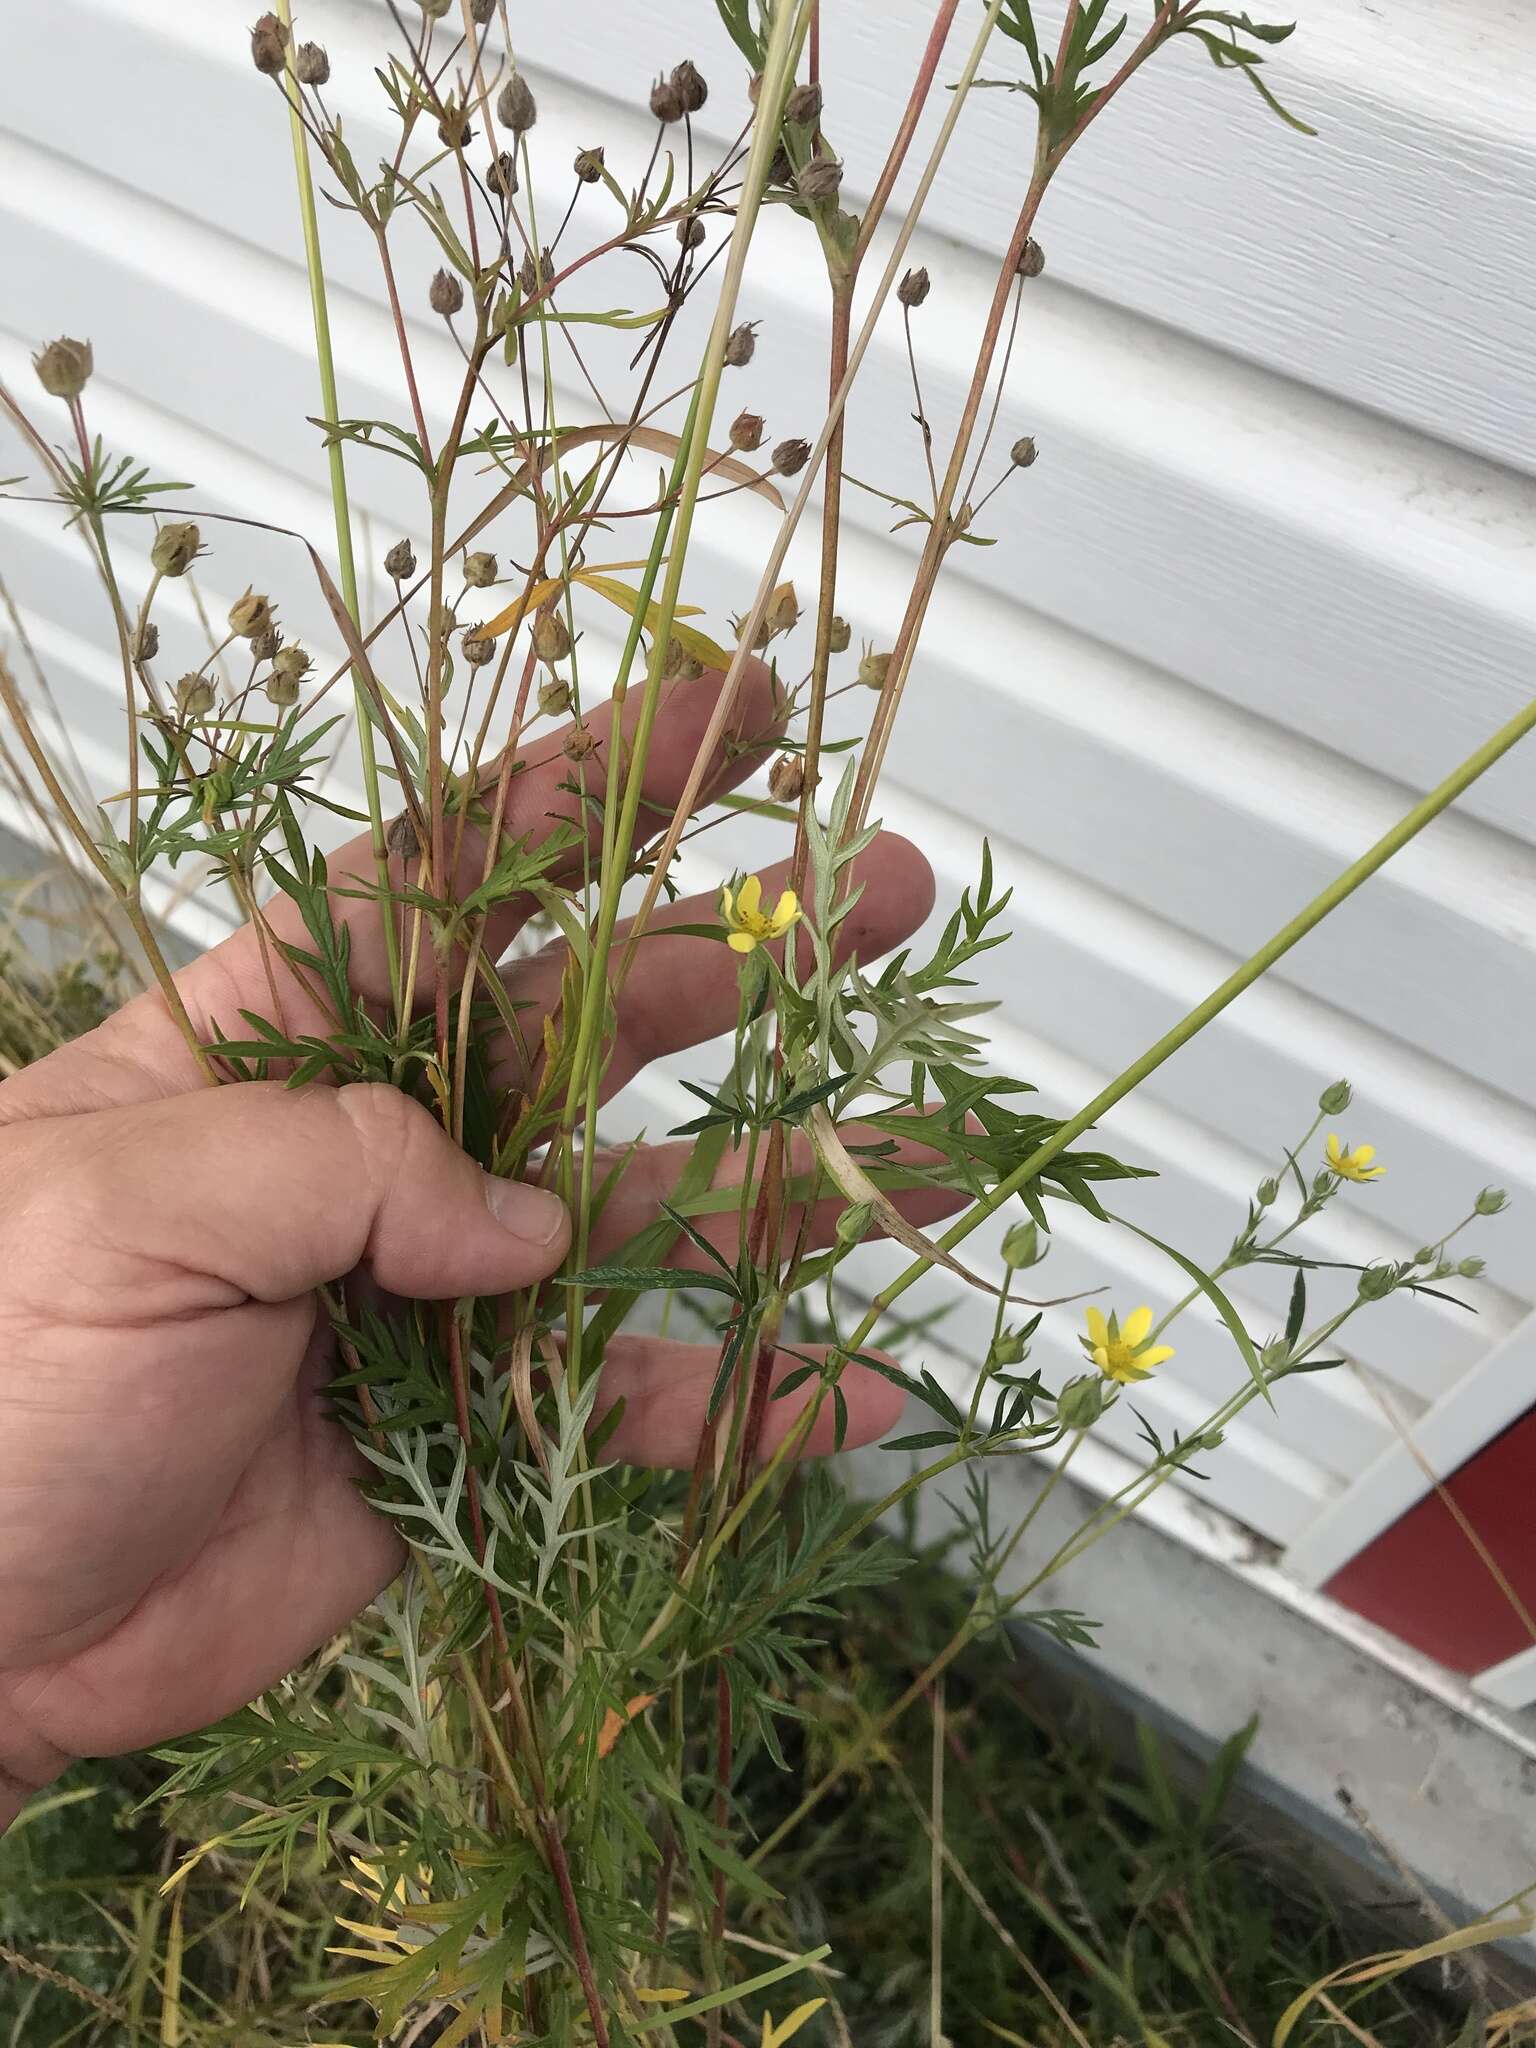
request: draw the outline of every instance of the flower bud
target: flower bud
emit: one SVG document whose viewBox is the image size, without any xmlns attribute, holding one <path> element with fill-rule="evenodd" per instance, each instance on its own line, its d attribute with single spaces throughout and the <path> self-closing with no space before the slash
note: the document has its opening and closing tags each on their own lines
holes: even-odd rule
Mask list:
<svg viewBox="0 0 1536 2048">
<path fill-rule="evenodd" d="M 848 622 L 839 615 L 834 615 L 830 623 L 829 642 L 830 651 L 835 654 L 846 652 L 851 642 L 851 629 Z"/>
<path fill-rule="evenodd" d="M 59 337 L 32 358 L 34 369 L 45 391 L 50 395 L 67 400 L 78 397 L 92 374 L 94 366 L 92 344 L 68 337 Z"/>
<path fill-rule="evenodd" d="M 249 590 L 229 609 L 228 622 L 232 633 L 239 637 L 251 639 L 270 628 L 274 622 L 269 598 Z"/>
<path fill-rule="evenodd" d="M 681 92 L 671 78 L 660 77 L 652 87 L 649 102 L 651 113 L 662 124 L 671 124 L 683 118 L 686 111 Z"/>
<path fill-rule="evenodd" d="M 769 774 L 769 788 L 771 796 L 780 803 L 789 803 L 798 799 L 804 789 L 805 773 L 803 756 L 786 752 L 775 760 Z"/>
<path fill-rule="evenodd" d="M 1099 1376 L 1085 1376 L 1068 1382 L 1060 1391 L 1056 1404 L 1058 1418 L 1064 1427 L 1075 1430 L 1087 1429 L 1100 1417 L 1104 1408 L 1105 1382 Z"/>
<path fill-rule="evenodd" d="M 258 19 L 251 31 L 251 56 L 255 68 L 264 75 L 276 76 L 284 70 L 286 49 L 289 39 L 289 32 L 274 12 L 266 12 Z"/>
<path fill-rule="evenodd" d="M 594 184 L 601 181 L 605 165 L 605 152 L 601 146 L 577 150 L 573 166 L 575 175 L 579 181 L 585 184 Z"/>
<path fill-rule="evenodd" d="M 1017 274 L 1024 279 L 1033 279 L 1041 274 L 1045 266 L 1044 254 L 1040 244 L 1031 237 L 1026 241 L 1017 266 Z"/>
<path fill-rule="evenodd" d="M 866 687 L 878 691 L 884 689 L 892 656 L 890 652 L 877 652 L 867 649 L 859 663 L 857 680 Z"/>
<path fill-rule="evenodd" d="M 150 553 L 151 564 L 162 576 L 175 578 L 185 574 L 197 556 L 201 543 L 200 530 L 193 522 L 169 522 L 158 529 Z"/>
<path fill-rule="evenodd" d="M 1396 1267 L 1389 1263 L 1367 1266 L 1359 1275 L 1358 1284 L 1359 1297 L 1363 1300 L 1370 1301 L 1383 1299 L 1392 1292 L 1399 1278 Z"/>
<path fill-rule="evenodd" d="M 674 637 L 668 643 L 662 672 L 664 679 L 690 681 L 697 680 L 703 673 L 702 663 L 692 654 L 681 639 Z"/>
<path fill-rule="evenodd" d="M 800 610 L 793 582 L 787 581 L 773 589 L 764 616 L 764 622 L 770 637 L 776 637 L 792 630 L 799 620 Z"/>
<path fill-rule="evenodd" d="M 516 195 L 519 189 L 519 179 L 516 160 L 512 153 L 503 150 L 494 158 L 487 169 L 486 180 L 490 189 L 505 200 L 509 200 Z"/>
<path fill-rule="evenodd" d="M 1348 1108 L 1352 1100 L 1352 1090 L 1348 1080 L 1341 1080 L 1325 1088 L 1318 1100 L 1319 1110 L 1326 1115 L 1338 1115 Z"/>
<path fill-rule="evenodd" d="M 752 452 L 761 447 L 766 431 L 764 418 L 744 409 L 733 421 L 729 430 L 729 437 L 732 448 L 744 452 Z"/>
<path fill-rule="evenodd" d="M 1427 1266 L 1433 1264 L 1436 1258 L 1436 1248 L 1427 1246 L 1422 1246 L 1414 1252 L 1412 1263 L 1416 1265 L 1422 1265 Z"/>
<path fill-rule="evenodd" d="M 924 266 L 906 270 L 897 288 L 898 301 L 905 307 L 914 308 L 921 306 L 929 295 L 931 284 L 929 274 Z"/>
<path fill-rule="evenodd" d="M 796 192 L 802 201 L 811 205 L 827 203 L 835 198 L 842 184 L 843 172 L 842 165 L 829 155 L 810 159 L 795 177 Z"/>
<path fill-rule="evenodd" d="M 540 659 L 551 665 L 569 655 L 571 645 L 569 633 L 564 620 L 556 612 L 543 612 L 536 618 L 532 630 L 532 640 L 535 652 Z"/>
<path fill-rule="evenodd" d="M 690 215 L 678 223 L 676 234 L 679 243 L 686 249 L 692 249 L 701 245 L 705 241 L 707 232 L 704 221 L 697 215 Z"/>
<path fill-rule="evenodd" d="M 480 667 L 489 663 L 495 656 L 496 644 L 494 638 L 485 635 L 480 627 L 466 627 L 461 643 L 461 652 L 466 663 L 472 667 Z"/>
<path fill-rule="evenodd" d="M 473 588 L 485 588 L 494 584 L 497 578 L 498 568 L 497 558 L 492 552 L 474 551 L 464 558 L 463 573 L 466 584 Z"/>
<path fill-rule="evenodd" d="M 319 87 L 328 83 L 330 76 L 330 61 L 325 47 L 311 40 L 300 45 L 295 54 L 295 73 L 300 85 Z"/>
<path fill-rule="evenodd" d="M 1037 458 L 1038 450 L 1034 438 L 1030 436 L 1022 436 L 1013 443 L 1010 452 L 1010 460 L 1016 468 L 1026 468 L 1033 465 Z"/>
<path fill-rule="evenodd" d="M 1484 1272 L 1486 1263 L 1484 1259 L 1478 1256 L 1468 1256 L 1460 1260 L 1456 1269 L 1459 1276 L 1465 1278 L 1476 1278 Z"/>
<path fill-rule="evenodd" d="M 731 367 L 744 367 L 752 360 L 756 345 L 755 326 L 751 323 L 741 323 L 730 332 L 724 351 L 724 363 Z"/>
<path fill-rule="evenodd" d="M 183 720 L 201 719 L 213 710 L 215 702 L 214 685 L 199 673 L 191 672 L 181 676 L 175 688 L 175 701 L 178 714 Z"/>
<path fill-rule="evenodd" d="M 822 88 L 819 83 L 808 82 L 797 85 L 790 93 L 785 104 L 785 118 L 796 126 L 813 127 L 819 122 L 823 106 Z"/>
<path fill-rule="evenodd" d="M 1028 1268 L 1038 1263 L 1044 1254 L 1039 1242 L 1039 1230 L 1035 1222 L 1031 1220 L 1010 1228 L 1003 1238 L 1001 1250 L 1005 1264 L 1012 1270 Z"/>
<path fill-rule="evenodd" d="M 538 713 L 543 716 L 562 716 L 571 708 L 572 695 L 569 683 L 559 676 L 554 676 L 544 683 L 538 691 L 536 700 Z"/>
<path fill-rule="evenodd" d="M 417 562 L 412 546 L 408 540 L 402 539 L 391 546 L 384 557 L 384 567 L 387 575 L 396 582 L 407 580 L 415 574 Z"/>
<path fill-rule="evenodd" d="M 515 135 L 520 136 L 533 128 L 537 119 L 537 105 L 533 94 L 521 72 L 515 70 L 499 92 L 496 106 L 497 118 L 501 125 Z"/>
<path fill-rule="evenodd" d="M 443 106 L 438 124 L 438 138 L 450 150 L 463 149 L 473 138 L 470 109 L 467 102 L 460 102 L 450 99 Z"/>
<path fill-rule="evenodd" d="M 429 304 L 434 312 L 445 317 L 450 317 L 460 311 L 464 302 L 464 292 L 462 284 L 458 277 L 445 268 L 440 268 L 433 277 L 429 291 Z"/>
<path fill-rule="evenodd" d="M 805 466 L 810 454 L 810 444 L 803 439 L 791 438 L 780 442 L 773 450 L 771 466 L 776 473 L 788 477 L 796 474 Z"/>
<path fill-rule="evenodd" d="M 312 666 L 311 657 L 300 645 L 294 644 L 279 648 L 271 658 L 273 676 L 292 686 L 294 697 Z M 286 701 L 293 701 L 291 696 Z"/>
<path fill-rule="evenodd" d="M 563 743 L 563 750 L 566 756 L 573 761 L 580 761 L 588 758 L 597 750 L 598 742 L 591 730 L 583 721 L 572 726 Z"/>
<path fill-rule="evenodd" d="M 1273 1205 L 1278 1198 L 1279 1189 L 1277 1180 L 1268 1177 L 1259 1184 L 1256 1194 L 1257 1202 L 1261 1208 L 1267 1208 Z"/>
<path fill-rule="evenodd" d="M 1259 1356 L 1261 1365 L 1269 1372 L 1278 1371 L 1289 1363 L 1291 1355 L 1291 1346 L 1287 1339 L 1281 1337 L 1269 1341 L 1260 1349 Z"/>
<path fill-rule="evenodd" d="M 699 111 L 706 102 L 708 90 L 706 82 L 691 61 L 685 60 L 674 67 L 670 75 L 669 83 L 680 99 L 684 112 L 689 114 Z"/>
<path fill-rule="evenodd" d="M 868 1201 L 845 1208 L 839 1215 L 835 1228 L 835 1232 L 838 1243 L 845 1246 L 853 1246 L 860 1242 L 867 1233 L 873 1218 L 874 1204 Z"/>
<path fill-rule="evenodd" d="M 1487 1187 L 1480 1192 L 1475 1201 L 1475 1213 L 1482 1216 L 1490 1216 L 1498 1214 L 1508 1206 L 1508 1198 L 1506 1192 L 1500 1188 Z"/>
</svg>

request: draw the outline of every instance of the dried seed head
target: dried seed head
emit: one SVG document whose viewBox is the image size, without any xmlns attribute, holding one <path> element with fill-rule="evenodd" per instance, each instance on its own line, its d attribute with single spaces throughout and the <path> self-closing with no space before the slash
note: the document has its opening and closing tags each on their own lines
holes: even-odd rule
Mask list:
<svg viewBox="0 0 1536 2048">
<path fill-rule="evenodd" d="M 265 694 L 276 708 L 289 709 L 297 702 L 300 692 L 298 681 L 274 669 L 265 683 Z"/>
<path fill-rule="evenodd" d="M 823 105 L 822 87 L 817 83 L 802 83 L 794 88 L 789 95 L 785 107 L 786 119 L 798 126 L 813 127 L 819 122 Z"/>
<path fill-rule="evenodd" d="M 420 11 L 430 20 L 438 20 L 443 18 L 449 10 L 452 0 L 416 0 Z"/>
<path fill-rule="evenodd" d="M 324 86 L 330 79 L 330 60 L 324 46 L 312 41 L 300 45 L 295 54 L 295 73 L 300 84 L 313 87 Z"/>
<path fill-rule="evenodd" d="M 229 609 L 228 622 L 233 635 L 250 639 L 272 627 L 273 617 L 270 601 L 265 595 L 257 594 L 250 589 Z"/>
<path fill-rule="evenodd" d="M 554 266 L 552 251 L 546 246 L 537 256 L 530 250 L 519 269 L 518 278 L 519 284 L 525 296 L 530 296 L 542 289 L 553 276 Z"/>
<path fill-rule="evenodd" d="M 767 177 L 770 185 L 785 186 L 794 183 L 794 168 L 786 150 L 780 145 L 776 150 L 771 160 Z"/>
<path fill-rule="evenodd" d="M 1042 246 L 1032 238 L 1027 239 L 1018 262 L 1017 273 L 1021 278 L 1032 279 L 1041 274 L 1045 266 L 1045 260 Z"/>
<path fill-rule="evenodd" d="M 792 631 L 799 620 L 800 610 L 793 582 L 787 581 L 773 589 L 764 616 L 764 623 L 771 638 Z"/>
<path fill-rule="evenodd" d="M 729 437 L 732 448 L 742 452 L 753 452 L 761 447 L 766 432 L 765 423 L 762 417 L 744 410 L 732 421 L 729 431 Z"/>
<path fill-rule="evenodd" d="M 551 665 L 567 657 L 571 646 L 570 636 L 564 620 L 556 612 L 544 612 L 537 617 L 532 628 L 532 640 L 535 652 L 540 659 Z"/>
<path fill-rule="evenodd" d="M 851 630 L 847 621 L 840 616 L 834 615 L 830 623 L 829 644 L 830 651 L 835 654 L 846 652 L 851 641 Z"/>
<path fill-rule="evenodd" d="M 495 16 L 496 0 L 470 0 L 470 12 L 473 23 L 478 26 L 488 25 Z"/>
<path fill-rule="evenodd" d="M 682 119 L 687 110 L 681 93 L 673 78 L 663 76 L 657 79 L 651 90 L 649 101 L 650 109 L 654 117 L 663 124 L 670 124 Z"/>
<path fill-rule="evenodd" d="M 280 647 L 272 658 L 273 675 L 292 685 L 295 693 L 312 667 L 311 656 L 298 643 Z"/>
<path fill-rule="evenodd" d="M 476 626 L 465 627 L 461 648 L 462 656 L 470 667 L 484 666 L 494 658 L 496 650 L 496 641 L 484 633 L 483 628 Z"/>
<path fill-rule="evenodd" d="M 496 110 L 499 123 L 515 135 L 521 135 L 532 129 L 537 119 L 537 105 L 533 94 L 521 72 L 517 71 L 507 80 L 498 96 Z"/>
<path fill-rule="evenodd" d="M 573 167 L 577 179 L 584 184 L 594 184 L 601 181 L 605 165 L 605 152 L 601 146 L 580 149 L 576 154 Z"/>
<path fill-rule="evenodd" d="M 253 660 L 257 663 L 274 660 L 282 644 L 282 636 L 275 624 L 253 636 L 250 642 L 250 650 Z"/>
<path fill-rule="evenodd" d="M 699 679 L 703 672 L 703 666 L 679 638 L 673 637 L 668 643 L 662 671 L 665 679 L 690 681 Z"/>
<path fill-rule="evenodd" d="M 391 822 L 386 832 L 386 847 L 391 854 L 403 860 L 409 860 L 419 855 L 421 848 L 415 825 L 408 813 L 402 813 Z"/>
<path fill-rule="evenodd" d="M 462 282 L 454 274 L 445 268 L 440 268 L 434 275 L 429 290 L 429 303 L 434 312 L 445 317 L 450 317 L 460 311 L 464 302 L 464 292 Z"/>
<path fill-rule="evenodd" d="M 751 323 L 741 323 L 730 332 L 724 351 L 724 362 L 731 367 L 744 367 L 752 360 L 756 344 L 755 324 Z"/>
<path fill-rule="evenodd" d="M 282 73 L 285 63 L 285 53 L 290 33 L 275 13 L 267 12 L 258 19 L 251 31 L 251 56 L 256 69 L 265 75 L 274 76 Z"/>
<path fill-rule="evenodd" d="M 782 803 L 792 802 L 802 794 L 805 781 L 804 759 L 800 754 L 784 753 L 776 759 L 769 773 L 769 790 L 774 799 Z"/>
<path fill-rule="evenodd" d="M 391 545 L 384 558 L 385 573 L 396 582 L 407 580 L 415 574 L 417 562 L 411 543 L 405 538 Z"/>
<path fill-rule="evenodd" d="M 803 439 L 791 438 L 782 441 L 774 448 L 771 460 L 771 467 L 776 473 L 788 477 L 796 474 L 805 466 L 810 454 L 810 444 Z"/>
<path fill-rule="evenodd" d="M 151 564 L 162 576 L 180 577 L 190 568 L 200 548 L 201 540 L 199 528 L 193 522 L 169 522 L 159 528 L 151 548 Z"/>
<path fill-rule="evenodd" d="M 78 396 L 91 376 L 94 366 L 92 345 L 88 342 L 60 336 L 33 357 L 33 365 L 40 383 L 49 395 L 68 400 Z"/>
<path fill-rule="evenodd" d="M 930 293 L 930 277 L 925 267 L 918 267 L 907 270 L 897 288 L 898 300 L 905 308 L 917 308 L 923 304 Z"/>
<path fill-rule="evenodd" d="M 470 108 L 467 102 L 459 102 L 451 99 L 444 104 L 438 126 L 438 137 L 445 147 L 455 150 L 463 148 L 473 139 Z"/>
<path fill-rule="evenodd" d="M 142 663 L 154 659 L 159 649 L 160 638 L 158 626 L 152 621 L 147 621 L 136 632 L 133 644 L 133 657 L 136 662 Z"/>
<path fill-rule="evenodd" d="M 564 679 L 555 675 L 543 684 L 537 694 L 537 711 L 544 716 L 562 716 L 570 709 L 572 698 L 569 683 Z"/>
<path fill-rule="evenodd" d="M 570 729 L 563 743 L 563 751 L 571 761 L 580 761 L 588 758 L 597 750 L 598 742 L 591 730 L 584 722 L 579 722 Z"/>
<path fill-rule="evenodd" d="M 486 180 L 490 189 L 504 199 L 510 200 L 519 191 L 519 179 L 515 157 L 509 152 L 503 151 L 491 161 L 486 174 Z"/>
<path fill-rule="evenodd" d="M 1016 468 L 1026 468 L 1033 465 L 1037 458 L 1038 452 L 1037 445 L 1033 437 L 1025 435 L 1016 440 L 1010 451 L 1010 460 Z"/>
<path fill-rule="evenodd" d="M 865 686 L 877 691 L 884 688 L 892 656 L 890 652 L 877 652 L 867 649 L 861 658 L 858 669 L 858 681 Z"/>
<path fill-rule="evenodd" d="M 214 708 L 215 692 L 213 684 L 199 673 L 189 672 L 180 678 L 175 688 L 175 701 L 178 714 L 184 720 L 200 719 L 207 716 Z"/>
<path fill-rule="evenodd" d="M 698 215 L 691 215 L 679 222 L 676 232 L 678 240 L 685 249 L 692 249 L 702 245 L 706 238 L 706 229 L 704 221 Z"/>
<path fill-rule="evenodd" d="M 475 551 L 465 557 L 463 567 L 464 580 L 470 588 L 487 588 L 496 582 L 498 570 L 498 563 L 495 554 L 484 551 Z"/>
<path fill-rule="evenodd" d="M 795 180 L 798 197 L 807 204 L 822 204 L 835 199 L 843 180 L 843 168 L 837 160 L 829 156 L 819 156 L 810 160 L 799 172 Z"/>
<path fill-rule="evenodd" d="M 685 112 L 690 114 L 699 111 L 706 103 L 708 92 L 707 83 L 691 61 L 686 59 L 673 68 L 669 82 L 680 98 Z"/>
</svg>

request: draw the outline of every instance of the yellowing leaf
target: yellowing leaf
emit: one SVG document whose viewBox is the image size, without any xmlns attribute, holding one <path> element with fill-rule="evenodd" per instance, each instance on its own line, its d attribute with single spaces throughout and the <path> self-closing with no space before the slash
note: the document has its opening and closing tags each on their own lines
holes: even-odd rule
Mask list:
<svg viewBox="0 0 1536 2048">
<path fill-rule="evenodd" d="M 610 1754 L 628 1723 L 637 1715 L 654 1703 L 658 1695 L 653 1692 L 635 1696 L 627 1702 L 622 1714 L 611 1708 L 606 1711 L 598 1736 L 597 1752 L 600 1759 Z"/>
<path fill-rule="evenodd" d="M 731 657 L 706 635 L 680 622 L 682 613 L 698 614 L 699 607 L 678 606 L 670 635 L 707 668 L 722 669 L 728 667 Z M 576 571 L 572 579 L 600 594 L 632 617 L 640 604 L 639 592 L 614 578 L 591 571 Z M 644 623 L 654 638 L 658 636 L 660 607 L 653 602 L 646 606 Z"/>
<path fill-rule="evenodd" d="M 635 1990 L 634 1995 L 639 2002 L 646 2003 L 672 2003 L 685 1999 L 689 1994 L 686 1989 L 677 1987 L 640 1987 Z"/>
<path fill-rule="evenodd" d="M 825 1997 L 817 1997 L 798 2006 L 781 2022 L 774 2024 L 768 2015 L 764 2016 L 762 2030 L 762 2048 L 781 2048 L 826 2002 Z"/>
</svg>

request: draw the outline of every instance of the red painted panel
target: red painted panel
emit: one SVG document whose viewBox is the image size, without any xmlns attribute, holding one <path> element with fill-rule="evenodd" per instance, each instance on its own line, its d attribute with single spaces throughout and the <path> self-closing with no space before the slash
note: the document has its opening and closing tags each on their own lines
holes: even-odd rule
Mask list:
<svg viewBox="0 0 1536 2048">
<path fill-rule="evenodd" d="M 1471 1675 L 1532 1646 L 1532 1636 L 1439 1495 L 1431 1492 L 1332 1578 L 1326 1589 L 1335 1599 L 1451 1668 Z M 1446 1487 L 1527 1608 L 1536 1614 L 1536 1415 L 1533 1411 L 1487 1445 L 1450 1478 Z"/>
</svg>

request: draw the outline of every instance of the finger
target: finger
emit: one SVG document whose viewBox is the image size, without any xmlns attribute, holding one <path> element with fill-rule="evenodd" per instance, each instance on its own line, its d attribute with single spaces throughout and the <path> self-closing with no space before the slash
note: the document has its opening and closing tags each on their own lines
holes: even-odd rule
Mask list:
<svg viewBox="0 0 1536 2048">
<path fill-rule="evenodd" d="M 529 1285 L 558 1267 L 569 1243 L 569 1222 L 562 1203 L 542 1190 L 490 1177 L 455 1146 L 426 1110 L 386 1084 L 290 1090 L 275 1083 L 249 1083 L 80 1118 L 45 1120 L 7 1135 L 8 1183 L 24 1191 L 29 1267 L 22 1285 L 43 1300 L 77 1301 L 81 1271 L 92 1274 L 91 1315 L 140 1323 L 237 1306 L 240 1301 L 288 1302 L 365 1264 L 381 1288 L 406 1297 L 437 1299 L 504 1292 Z"/>
<path fill-rule="evenodd" d="M 601 1452 L 604 1459 L 648 1467 L 687 1469 L 694 1461 L 706 1422 L 708 1405 L 719 1362 L 718 1348 L 668 1339 L 620 1336 L 609 1341 L 595 1406 L 598 1421 L 622 1398 L 625 1411 Z M 850 1449 L 874 1440 L 897 1424 L 905 1402 L 901 1391 L 868 1367 L 846 1365 L 838 1382 L 846 1403 L 847 1427 L 843 1446 Z M 786 1396 L 768 1401 L 761 1454 L 770 1455 L 815 1397 L 818 1383 L 812 1378 Z M 828 1398 L 811 1429 L 802 1454 L 823 1457 L 836 1449 L 836 1405 Z M 810 1359 L 822 1360 L 826 1347 L 807 1347 L 803 1358 L 781 1349 L 775 1356 L 771 1385 L 776 1388 Z"/>
<path fill-rule="evenodd" d="M 718 1037 L 737 1020 L 740 957 L 723 944 L 686 933 L 668 935 L 668 926 L 717 922 L 720 909 L 717 892 L 679 900 L 665 911 L 641 941 L 619 1004 L 617 1033 L 603 1081 L 603 1099 L 608 1099 L 651 1061 Z M 921 849 L 897 833 L 884 831 L 853 863 L 849 884 L 864 891 L 834 936 L 834 959 L 875 960 L 904 943 L 926 921 L 936 899 L 933 872 Z M 544 1018 L 558 1005 L 567 956 L 562 943 L 510 968 L 505 979 L 518 1001 L 528 1006 L 520 1015 L 527 1045 L 539 1044 Z M 762 872 L 764 892 L 769 901 L 788 884 L 790 863 L 785 860 Z M 520 1086 L 525 1078 L 515 1049 L 508 1044 L 501 1080 Z M 810 972 L 814 960 L 808 935 L 801 933 L 798 944 L 801 974 Z M 633 926 L 626 923 L 619 928 L 615 956 Z"/>
</svg>

